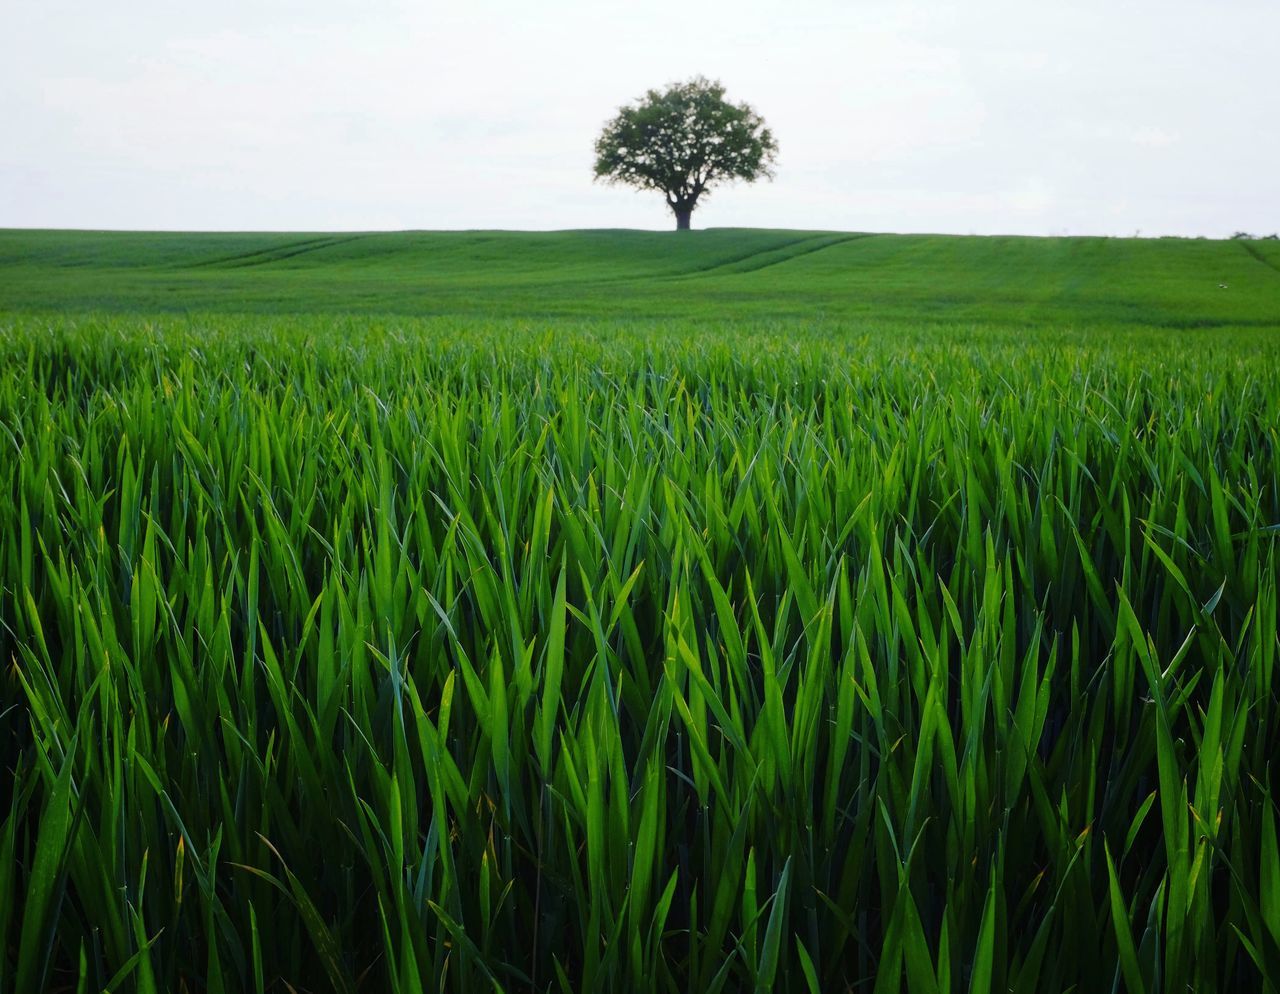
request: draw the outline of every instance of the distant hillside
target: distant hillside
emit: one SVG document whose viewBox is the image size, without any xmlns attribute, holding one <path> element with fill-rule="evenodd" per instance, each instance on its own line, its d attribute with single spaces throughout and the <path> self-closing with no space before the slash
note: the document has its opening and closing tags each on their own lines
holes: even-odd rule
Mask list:
<svg viewBox="0 0 1280 994">
<path fill-rule="evenodd" d="M 510 318 L 593 317 L 732 319 L 809 318 L 899 323 L 903 320 L 1026 326 L 1280 327 L 1280 249 L 1274 243 L 1208 240 L 927 236 L 714 228 L 688 233 L 595 230 L 546 233 L 450 232 L 248 234 L 142 233 L 0 230 L 0 310 L 82 312 L 362 313 Z"/>
</svg>

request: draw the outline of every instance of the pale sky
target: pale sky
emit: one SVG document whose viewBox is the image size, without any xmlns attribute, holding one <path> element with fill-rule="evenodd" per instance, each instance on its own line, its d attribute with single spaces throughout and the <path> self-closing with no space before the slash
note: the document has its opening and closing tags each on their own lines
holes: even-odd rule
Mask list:
<svg viewBox="0 0 1280 994">
<path fill-rule="evenodd" d="M 415 3 L 402 0 L 221 0 L 197 4 L 171 0 L 3 0 L 0 32 L 0 226 L 228 230 L 668 228 L 673 223 L 660 197 L 592 183 L 592 143 L 607 118 L 646 89 L 699 74 L 722 80 L 731 99 L 751 102 L 772 128 L 781 147 L 775 182 L 719 190 L 694 213 L 694 225 L 972 233 L 1202 235 L 1280 231 L 1280 4 L 1277 0 L 1122 0 L 921 2 L 780 0 L 620 3 L 607 0 L 473 0 Z"/>
</svg>

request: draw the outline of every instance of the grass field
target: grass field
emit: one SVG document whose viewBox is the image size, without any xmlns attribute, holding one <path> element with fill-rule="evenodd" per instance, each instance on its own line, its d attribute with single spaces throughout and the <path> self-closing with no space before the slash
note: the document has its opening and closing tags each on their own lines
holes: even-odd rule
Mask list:
<svg viewBox="0 0 1280 994">
<path fill-rule="evenodd" d="M 573 318 L 608 320 L 833 320 L 881 325 L 981 324 L 1015 329 L 1138 326 L 1170 329 L 1280 326 L 1280 250 L 1270 241 L 1140 240 L 1094 238 L 978 238 L 721 229 L 693 232 L 674 242 L 668 232 L 281 234 L 216 235 L 0 231 L 0 308 L 46 312 L 347 314 L 528 319 Z"/>
<path fill-rule="evenodd" d="M 1280 733 L 1280 256 L 1269 244 L 1180 240 L 1002 239 L 751 231 L 674 234 L 133 235 L 0 231 L 0 991 L 740 991 L 953 993 L 1280 991 L 1280 851 L 1276 832 Z"/>
</svg>

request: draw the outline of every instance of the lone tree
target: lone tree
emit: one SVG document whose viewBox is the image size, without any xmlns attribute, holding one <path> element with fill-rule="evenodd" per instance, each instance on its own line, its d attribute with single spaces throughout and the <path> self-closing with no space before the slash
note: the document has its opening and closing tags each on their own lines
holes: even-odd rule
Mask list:
<svg viewBox="0 0 1280 994">
<path fill-rule="evenodd" d="M 671 84 L 664 90 L 650 90 L 635 104 L 621 108 L 617 116 L 606 125 L 596 144 L 595 178 L 663 193 L 676 218 L 677 230 L 689 230 L 692 211 L 712 185 L 739 180 L 752 182 L 762 177 L 771 178 L 778 145 L 761 117 L 747 103 L 734 104 L 724 100 L 724 86 L 718 82 L 696 77 L 686 82 Z"/>
</svg>

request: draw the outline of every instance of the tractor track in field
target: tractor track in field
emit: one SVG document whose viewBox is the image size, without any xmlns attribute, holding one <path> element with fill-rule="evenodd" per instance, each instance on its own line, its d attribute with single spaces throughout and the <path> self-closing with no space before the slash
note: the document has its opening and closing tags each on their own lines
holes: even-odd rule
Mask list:
<svg viewBox="0 0 1280 994">
<path fill-rule="evenodd" d="M 1242 249 L 1258 262 L 1280 275 L 1280 265 L 1266 257 L 1253 246 L 1244 241 L 1239 242 Z"/>
<path fill-rule="evenodd" d="M 808 247 L 779 259 L 770 260 L 758 266 L 753 266 L 732 270 L 735 274 L 756 272 L 834 247 L 843 244 L 872 237 L 872 233 L 864 233 L 835 238 L 820 245 Z"/>
<path fill-rule="evenodd" d="M 758 249 L 729 259 L 718 261 L 708 265 L 697 267 L 666 277 L 670 279 L 699 276 L 742 263 L 761 256 L 783 251 L 812 241 L 829 236 L 806 236 L 781 244 L 762 249 Z"/>
<path fill-rule="evenodd" d="M 705 265 L 676 272 L 658 274 L 634 273 L 571 281 L 552 281 L 543 285 L 589 285 L 594 286 L 634 284 L 638 281 L 657 283 L 668 283 L 714 275 L 726 269 L 729 273 L 752 272 L 838 244 L 860 238 L 869 237 L 874 233 L 866 233 L 847 236 L 829 235 L 806 236 Z M 741 269 L 729 269 L 745 262 L 811 243 L 823 239 L 823 244 L 803 249 L 779 259 L 770 260 L 758 266 Z"/>
<path fill-rule="evenodd" d="M 284 260 L 308 253 L 350 242 L 365 237 L 362 233 L 348 236 L 327 236 L 290 242 L 268 248 L 212 259 L 182 267 L 191 269 L 216 267 L 229 269 L 250 267 Z"/>
<path fill-rule="evenodd" d="M 690 270 L 664 277 L 668 280 L 678 280 L 716 275 L 736 275 L 756 272 L 842 244 L 866 238 L 873 237 L 873 233 L 858 233 L 844 236 L 821 235 L 802 238 L 786 244 L 752 252 L 736 258 L 719 262 L 713 265 Z M 764 259 L 759 265 L 741 265 L 750 261 Z M 769 256 L 775 256 L 785 252 L 781 257 L 763 259 Z"/>
</svg>

